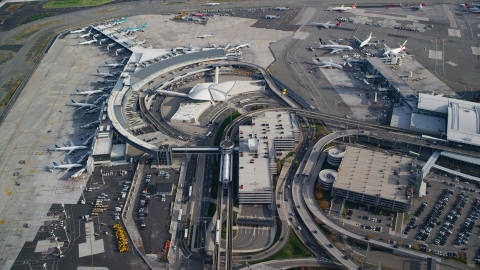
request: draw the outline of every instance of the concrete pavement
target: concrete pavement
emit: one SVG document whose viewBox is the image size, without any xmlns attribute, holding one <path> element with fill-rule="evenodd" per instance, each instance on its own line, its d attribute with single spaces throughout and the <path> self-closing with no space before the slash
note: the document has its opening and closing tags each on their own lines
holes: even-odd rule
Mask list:
<svg viewBox="0 0 480 270">
<path fill-rule="evenodd" d="M 244 267 L 237 268 L 235 269 L 248 270 L 257 270 L 284 269 L 290 269 L 295 267 L 304 266 L 320 267 L 333 268 L 337 268 L 338 265 L 330 261 L 326 261 L 309 258 L 304 259 L 298 259 L 280 260 L 276 260 L 257 264 Z"/>
</svg>

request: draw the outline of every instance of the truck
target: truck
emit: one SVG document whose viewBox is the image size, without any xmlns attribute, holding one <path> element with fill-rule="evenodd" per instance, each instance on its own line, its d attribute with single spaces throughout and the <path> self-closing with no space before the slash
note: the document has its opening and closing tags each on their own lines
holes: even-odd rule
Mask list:
<svg viewBox="0 0 480 270">
<path fill-rule="evenodd" d="M 188 238 L 188 229 L 185 229 L 184 238 L 186 241 Z"/>
<path fill-rule="evenodd" d="M 192 186 L 190 186 L 189 189 L 189 195 L 187 196 L 191 197 L 192 193 Z"/>
</svg>

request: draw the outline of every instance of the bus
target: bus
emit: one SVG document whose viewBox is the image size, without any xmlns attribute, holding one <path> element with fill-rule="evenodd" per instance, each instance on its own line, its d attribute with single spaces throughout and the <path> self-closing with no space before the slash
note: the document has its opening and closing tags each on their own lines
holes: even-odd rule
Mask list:
<svg viewBox="0 0 480 270">
<path fill-rule="evenodd" d="M 184 239 L 187 240 L 188 238 L 188 229 L 185 229 L 184 235 Z"/>
<path fill-rule="evenodd" d="M 409 151 L 409 154 L 413 156 L 419 157 L 420 155 L 421 154 L 411 151 Z"/>
<path fill-rule="evenodd" d="M 216 225 L 215 243 L 217 245 L 219 245 L 220 237 L 220 231 L 221 227 L 220 227 L 221 225 L 220 220 L 217 220 Z"/>
</svg>

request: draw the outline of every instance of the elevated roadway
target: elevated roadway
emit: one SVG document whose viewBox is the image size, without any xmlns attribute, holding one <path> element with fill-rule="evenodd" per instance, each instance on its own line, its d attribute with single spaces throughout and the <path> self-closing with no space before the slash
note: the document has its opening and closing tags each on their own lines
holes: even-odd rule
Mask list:
<svg viewBox="0 0 480 270">
<path fill-rule="evenodd" d="M 333 221 L 322 211 L 315 200 L 314 191 L 315 177 L 313 181 L 308 181 L 304 176 L 300 176 L 293 184 L 292 191 L 294 198 L 295 204 L 300 207 L 299 211 L 306 224 L 308 220 L 310 222 L 313 228 L 317 227 L 309 214 L 305 209 L 305 205 L 313 216 L 317 218 L 327 226 L 342 234 L 358 241 L 367 242 L 371 244 L 392 250 L 397 254 L 421 259 L 425 259 L 433 257 L 428 255 L 408 249 L 394 249 L 392 245 L 379 241 L 371 239 L 372 240 L 365 240 L 365 236 L 356 233 L 346 229 Z M 330 142 L 336 139 L 343 137 L 355 135 L 362 131 L 354 130 L 347 130 L 343 131 L 338 131 L 321 138 L 313 147 L 317 149 L 314 151 L 320 151 Z M 327 244 L 327 242 L 321 241 L 325 239 L 320 239 L 322 244 Z M 312 160 L 309 162 L 316 162 L 316 160 Z M 435 258 L 439 261 L 441 259 Z M 328 243 L 330 242 L 327 238 Z"/>
<path fill-rule="evenodd" d="M 307 258 L 303 259 L 298 259 L 278 260 L 270 261 L 257 264 L 249 266 L 234 268 L 237 270 L 270 270 L 291 269 L 297 267 L 304 266 L 317 267 L 334 268 L 334 269 L 338 267 L 338 264 L 332 263 L 334 262 L 328 261 L 320 260 L 312 258 Z"/>
</svg>

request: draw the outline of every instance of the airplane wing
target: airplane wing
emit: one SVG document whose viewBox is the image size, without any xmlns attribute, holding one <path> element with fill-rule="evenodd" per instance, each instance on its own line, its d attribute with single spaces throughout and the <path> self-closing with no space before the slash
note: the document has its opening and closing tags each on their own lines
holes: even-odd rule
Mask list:
<svg viewBox="0 0 480 270">
<path fill-rule="evenodd" d="M 70 146 L 74 146 L 73 142 L 72 141 L 68 141 L 70 142 Z"/>
<path fill-rule="evenodd" d="M 335 48 L 337 49 L 333 49 L 330 53 L 331 54 L 337 53 L 343 51 L 343 49 L 341 49 Z"/>
<path fill-rule="evenodd" d="M 355 41 L 359 43 L 362 43 L 363 41 L 355 37 L 354 36 Z"/>
<path fill-rule="evenodd" d="M 66 155 L 70 155 L 74 150 L 70 150 Z"/>
<path fill-rule="evenodd" d="M 328 64 L 325 64 L 321 66 L 317 66 L 320 68 L 330 67 L 332 65 Z"/>
<path fill-rule="evenodd" d="M 384 44 L 384 50 L 386 51 L 390 51 L 391 50 L 389 46 L 388 48 L 388 46 Z"/>
<path fill-rule="evenodd" d="M 329 39 L 330 44 L 334 45 L 338 45 L 339 44 L 334 42 L 330 40 Z"/>
</svg>

